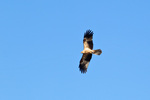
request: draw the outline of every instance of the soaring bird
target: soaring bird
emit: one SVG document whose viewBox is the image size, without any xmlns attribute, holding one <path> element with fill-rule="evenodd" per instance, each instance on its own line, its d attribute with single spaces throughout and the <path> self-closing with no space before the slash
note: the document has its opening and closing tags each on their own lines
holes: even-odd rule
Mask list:
<svg viewBox="0 0 150 100">
<path fill-rule="evenodd" d="M 92 41 L 93 37 L 93 33 L 94 34 L 92 30 L 87 30 L 84 34 L 83 45 L 84 43 L 84 49 L 81 53 L 83 54 L 81 60 L 80 61 L 79 68 L 81 72 L 82 73 L 86 73 L 87 71 L 88 66 L 90 61 L 92 57 L 92 54 L 99 55 L 103 52 L 102 51 L 101 49 L 93 50 L 93 39 Z"/>
</svg>

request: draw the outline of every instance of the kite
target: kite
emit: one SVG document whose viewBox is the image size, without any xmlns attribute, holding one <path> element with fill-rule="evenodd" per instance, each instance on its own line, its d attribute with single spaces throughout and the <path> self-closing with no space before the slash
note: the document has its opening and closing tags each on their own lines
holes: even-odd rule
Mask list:
<svg viewBox="0 0 150 100">
<path fill-rule="evenodd" d="M 84 33 L 83 46 L 84 44 L 84 49 L 81 53 L 83 54 L 81 60 L 80 61 L 79 68 L 81 72 L 82 73 L 86 73 L 87 71 L 88 66 L 90 61 L 92 57 L 92 54 L 99 55 L 103 52 L 102 51 L 101 49 L 93 50 L 93 39 L 92 41 L 93 37 L 93 33 L 94 35 L 93 31 L 89 30 L 88 30 Z"/>
</svg>

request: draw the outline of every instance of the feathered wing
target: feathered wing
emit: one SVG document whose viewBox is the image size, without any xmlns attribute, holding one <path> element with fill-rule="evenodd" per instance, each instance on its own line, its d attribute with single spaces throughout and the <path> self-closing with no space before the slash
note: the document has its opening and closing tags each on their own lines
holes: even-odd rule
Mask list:
<svg viewBox="0 0 150 100">
<path fill-rule="evenodd" d="M 79 68 L 81 72 L 82 73 L 86 73 L 87 71 L 88 66 L 90 61 L 92 57 L 92 54 L 88 53 L 87 53 L 83 54 L 83 55 L 80 61 Z"/>
<path fill-rule="evenodd" d="M 93 33 L 94 34 L 91 30 L 87 30 L 84 35 L 83 43 L 84 45 L 84 50 L 86 48 L 93 49 L 93 39 L 92 41 L 93 37 Z"/>
</svg>

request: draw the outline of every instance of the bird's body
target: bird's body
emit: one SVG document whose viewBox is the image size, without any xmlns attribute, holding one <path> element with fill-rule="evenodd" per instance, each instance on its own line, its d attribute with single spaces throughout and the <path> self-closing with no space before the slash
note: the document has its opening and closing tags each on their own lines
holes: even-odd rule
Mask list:
<svg viewBox="0 0 150 100">
<path fill-rule="evenodd" d="M 94 51 L 90 49 L 88 49 L 90 48 L 86 48 L 80 53 L 92 53 Z"/>
<path fill-rule="evenodd" d="M 91 30 L 87 30 L 85 34 L 84 35 L 83 43 L 84 45 L 84 50 L 80 53 L 83 53 L 83 55 L 80 61 L 79 67 L 81 72 L 82 73 L 86 73 L 87 71 L 88 66 L 90 61 L 92 57 L 92 54 L 100 55 L 102 52 L 100 49 L 94 50 L 93 49 L 93 39 L 92 41 L 93 37 L 93 32 Z"/>
</svg>

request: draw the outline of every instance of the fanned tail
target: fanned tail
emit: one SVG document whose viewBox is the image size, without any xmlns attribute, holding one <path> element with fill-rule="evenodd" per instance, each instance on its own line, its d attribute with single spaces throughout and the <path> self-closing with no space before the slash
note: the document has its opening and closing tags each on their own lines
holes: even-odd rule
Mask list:
<svg viewBox="0 0 150 100">
<path fill-rule="evenodd" d="M 98 55 L 99 55 L 103 52 L 102 51 L 101 49 L 96 49 L 98 50 L 93 50 L 93 54 Z"/>
</svg>

